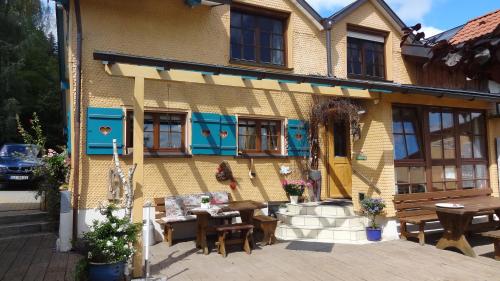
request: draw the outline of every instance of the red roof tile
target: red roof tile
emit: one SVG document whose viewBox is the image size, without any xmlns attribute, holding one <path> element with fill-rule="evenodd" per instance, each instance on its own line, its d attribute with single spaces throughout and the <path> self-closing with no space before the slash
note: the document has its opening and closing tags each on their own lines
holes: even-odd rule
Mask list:
<svg viewBox="0 0 500 281">
<path fill-rule="evenodd" d="M 469 21 L 466 25 L 451 38 L 449 42 L 453 45 L 455 45 L 469 41 L 492 33 L 499 27 L 500 23 L 500 9 L 492 12 Z"/>
</svg>

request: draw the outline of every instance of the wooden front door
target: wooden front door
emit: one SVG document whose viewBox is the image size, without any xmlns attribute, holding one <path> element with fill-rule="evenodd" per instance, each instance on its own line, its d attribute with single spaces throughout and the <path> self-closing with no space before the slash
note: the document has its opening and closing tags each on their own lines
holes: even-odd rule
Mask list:
<svg viewBox="0 0 500 281">
<path fill-rule="evenodd" d="M 328 132 L 329 140 L 329 160 L 329 197 L 336 198 L 352 198 L 352 171 L 350 153 L 350 133 L 349 126 L 347 122 L 331 120 L 330 123 Z"/>
</svg>

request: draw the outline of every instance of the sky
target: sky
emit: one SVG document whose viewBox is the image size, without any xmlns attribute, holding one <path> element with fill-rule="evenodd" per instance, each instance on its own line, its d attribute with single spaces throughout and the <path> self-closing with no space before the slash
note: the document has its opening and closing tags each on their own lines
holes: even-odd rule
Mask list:
<svg viewBox="0 0 500 281">
<path fill-rule="evenodd" d="M 422 29 L 428 37 L 463 24 L 469 20 L 495 10 L 500 9 L 500 0 L 386 0 L 386 2 L 406 24 L 410 26 L 420 22 L 423 26 Z M 353 0 L 305 0 L 324 17 L 330 16 L 334 12 L 355 1 Z"/>
</svg>

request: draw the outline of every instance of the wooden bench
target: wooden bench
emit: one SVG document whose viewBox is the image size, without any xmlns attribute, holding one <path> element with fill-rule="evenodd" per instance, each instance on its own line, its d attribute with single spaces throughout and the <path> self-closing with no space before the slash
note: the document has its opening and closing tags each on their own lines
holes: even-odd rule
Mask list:
<svg viewBox="0 0 500 281">
<path fill-rule="evenodd" d="M 482 233 L 481 235 L 485 237 L 493 238 L 494 240 L 494 251 L 495 259 L 500 261 L 500 230 L 496 230 L 494 231 L 490 231 Z"/>
<path fill-rule="evenodd" d="M 425 236 L 424 232 L 426 223 L 439 221 L 437 215 L 434 211 L 425 210 L 420 207 L 424 204 L 446 202 L 455 199 L 472 199 L 484 196 L 491 196 L 492 191 L 488 188 L 482 189 L 475 189 L 459 190 L 406 194 L 395 195 L 393 200 L 397 218 L 399 219 L 400 223 L 401 239 L 406 239 L 409 237 L 417 237 L 421 245 L 425 245 Z M 407 229 L 407 224 L 418 225 L 418 232 L 416 233 L 409 232 Z M 489 223 L 493 222 L 493 217 L 491 212 L 480 215 L 489 215 Z"/>
<path fill-rule="evenodd" d="M 196 216 L 191 214 L 185 214 L 187 213 L 184 207 L 191 206 L 201 203 L 197 200 L 201 200 L 201 196 L 205 195 L 212 196 L 216 196 L 223 195 L 225 201 L 217 203 L 227 203 L 231 201 L 231 198 L 229 193 L 221 191 L 222 192 L 217 192 L 198 194 L 191 194 L 166 197 L 168 198 L 154 198 L 155 204 L 155 222 L 164 228 L 163 234 L 164 240 L 170 247 L 173 243 L 174 225 L 183 223 L 196 221 Z M 168 202 L 179 200 L 179 206 L 173 206 L 178 209 L 182 207 L 182 210 L 175 211 L 183 214 L 171 215 L 167 214 L 167 209 L 165 206 L 166 199 L 171 200 Z M 231 218 L 239 216 L 239 212 L 229 212 L 227 213 L 222 213 L 214 218 L 217 222 L 219 224 L 227 223 Z"/>
<path fill-rule="evenodd" d="M 250 224 L 245 224 L 241 223 L 239 224 L 233 224 L 218 226 L 214 229 L 218 232 L 218 241 L 217 243 L 218 253 L 222 255 L 223 257 L 227 257 L 227 253 L 226 248 L 227 245 L 238 244 L 243 244 L 243 249 L 247 254 L 251 254 L 251 247 L 253 244 L 253 230 L 254 226 Z M 227 239 L 227 236 L 234 231 L 237 231 L 241 233 L 241 238 L 235 238 Z"/>
<path fill-rule="evenodd" d="M 275 218 L 268 216 L 263 215 L 253 216 L 253 221 L 255 228 L 261 229 L 263 232 L 264 236 L 263 241 L 266 245 L 270 245 L 275 243 L 276 241 L 275 233 L 277 225 L 278 220 Z"/>
</svg>

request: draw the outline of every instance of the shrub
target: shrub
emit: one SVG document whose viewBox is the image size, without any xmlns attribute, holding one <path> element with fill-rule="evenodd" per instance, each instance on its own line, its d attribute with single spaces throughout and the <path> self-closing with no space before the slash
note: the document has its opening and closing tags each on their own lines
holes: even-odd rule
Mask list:
<svg viewBox="0 0 500 281">
<path fill-rule="evenodd" d="M 128 217 L 123 218 L 113 215 L 113 212 L 117 210 L 115 205 L 110 204 L 108 206 L 100 208 L 101 214 L 105 215 L 105 219 L 102 221 L 95 220 L 92 225 L 89 232 L 84 233 L 83 239 L 88 248 L 88 259 L 90 262 L 101 263 L 110 263 L 125 262 L 129 260 L 135 251 L 133 245 L 137 240 L 138 235 L 141 228 L 141 224 L 135 224 L 131 223 Z"/>
</svg>

